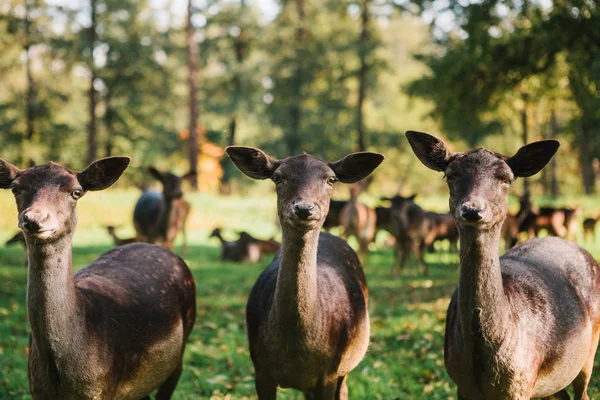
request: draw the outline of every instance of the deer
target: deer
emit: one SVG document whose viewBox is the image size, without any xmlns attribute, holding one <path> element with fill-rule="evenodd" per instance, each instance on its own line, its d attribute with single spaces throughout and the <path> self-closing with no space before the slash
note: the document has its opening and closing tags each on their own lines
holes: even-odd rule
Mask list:
<svg viewBox="0 0 600 400">
<path fill-rule="evenodd" d="M 0 188 L 11 190 L 16 200 L 19 227 L 23 232 L 27 247 L 28 263 L 27 286 L 27 315 L 31 330 L 28 366 L 30 391 L 34 400 L 120 399 L 133 400 L 150 400 L 149 394 L 157 389 L 156 399 L 166 400 L 171 397 L 181 374 L 185 344 L 194 324 L 196 311 L 194 279 L 184 260 L 163 248 L 145 243 L 135 243 L 115 248 L 103 254 L 88 266 L 72 274 L 72 242 L 77 223 L 77 203 L 87 192 L 107 189 L 118 180 L 130 162 L 129 157 L 110 157 L 95 161 L 79 173 L 53 162 L 22 170 L 0 158 Z"/>
<path fill-rule="evenodd" d="M 448 213 L 442 214 L 430 211 L 425 211 L 425 224 L 427 232 L 423 240 L 429 251 L 435 251 L 434 244 L 437 241 L 448 240 L 449 244 L 449 251 L 457 251 L 458 245 L 458 233 L 455 222 L 452 216 Z"/>
<path fill-rule="evenodd" d="M 187 253 L 187 240 L 185 226 L 192 206 L 183 197 L 182 184 L 184 180 L 195 179 L 196 175 L 193 171 L 181 176 L 166 172 L 161 172 L 153 167 L 149 167 L 147 172 L 162 184 L 163 188 L 162 192 L 148 189 L 143 191 L 134 208 L 133 222 L 136 232 L 136 241 L 160 245 L 173 252 L 176 235 L 181 231 L 183 236 L 183 253 Z"/>
<path fill-rule="evenodd" d="M 383 197 L 382 200 L 391 201 L 390 221 L 389 225 L 392 233 L 396 240 L 394 250 L 395 260 L 392 266 L 392 272 L 395 276 L 402 272 L 409 255 L 413 254 L 417 256 L 419 269 L 422 269 L 424 275 L 428 275 L 428 267 L 424 260 L 423 249 L 432 243 L 425 244 L 424 239 L 428 231 L 427 222 L 424 210 L 414 202 L 416 195 L 405 197 L 396 194 L 393 198 L 387 198 Z"/>
<path fill-rule="evenodd" d="M 353 234 L 356 238 L 359 245 L 358 255 L 364 265 L 367 261 L 367 257 L 369 252 L 369 245 L 374 239 L 376 231 L 376 225 L 377 219 L 375 210 L 358 201 L 358 196 L 362 190 L 359 184 L 350 185 L 350 199 L 341 211 L 339 215 L 339 223 L 342 227 L 342 237 L 346 239 Z"/>
<path fill-rule="evenodd" d="M 246 232 L 240 232 L 238 240 L 232 241 L 228 241 L 223 238 L 220 228 L 215 228 L 208 237 L 211 238 L 216 237 L 221 243 L 222 250 L 221 253 L 221 260 L 224 261 L 243 262 L 248 263 L 255 263 L 259 261 L 261 257 L 261 251 L 260 246 L 253 237 Z"/>
<path fill-rule="evenodd" d="M 368 309 L 368 289 L 366 279 L 357 255 L 343 239 L 320 231 L 329 209 L 331 191 L 335 182 L 354 183 L 367 177 L 383 160 L 383 155 L 368 152 L 352 153 L 336 162 L 327 162 L 305 153 L 276 160 L 261 150 L 253 147 L 230 146 L 225 149 L 226 153 L 239 170 L 250 178 L 261 180 L 270 179 L 274 182 L 277 195 L 277 209 L 282 231 L 282 244 L 279 252 L 268 267 L 260 275 L 251 291 L 246 308 L 246 322 L 250 353 L 255 371 L 255 385 L 259 400 L 276 400 L 277 387 L 292 387 L 304 393 L 306 399 L 348 399 L 347 377 L 365 355 L 369 344 L 370 329 Z"/>
<path fill-rule="evenodd" d="M 598 220 L 600 220 L 600 214 L 599 216 L 586 218 L 583 222 L 583 236 L 585 241 L 589 241 L 590 237 L 592 241 L 595 241 L 596 237 L 595 231 Z"/>
<path fill-rule="evenodd" d="M 587 392 L 600 332 L 600 268 L 588 252 L 574 243 L 555 237 L 530 240 L 515 246 L 499 257 L 500 231 L 507 212 L 509 190 L 516 178 L 533 176 L 548 163 L 560 146 L 557 140 L 546 140 L 527 144 L 510 157 L 481 148 L 471 151 L 451 152 L 442 140 L 423 132 L 407 131 L 406 136 L 417 158 L 428 168 L 444 173 L 450 192 L 449 202 L 450 210 L 456 220 L 460 238 L 459 273 L 458 287 L 451 298 L 447 313 L 444 348 L 445 368 L 456 385 L 459 400 L 520 399 L 544 398 L 551 399 L 570 399 L 565 388 L 572 384 L 576 400 L 589 399 Z"/>
<path fill-rule="evenodd" d="M 253 236 L 245 232 L 242 232 L 249 236 L 250 240 L 258 245 L 261 255 L 268 254 L 276 254 L 281 246 L 281 244 L 272 237 L 268 239 L 260 239 Z"/>
<path fill-rule="evenodd" d="M 347 205 L 348 201 L 346 200 L 336 200 L 330 199 L 329 211 L 327 215 L 323 224 L 323 230 L 329 231 L 331 228 L 340 226 L 340 214 L 343 208 Z"/>
<path fill-rule="evenodd" d="M 120 238 L 117 236 L 115 230 L 117 229 L 113 226 L 108 225 L 110 226 L 106 226 L 107 231 L 109 235 L 113 240 L 115 246 L 119 246 L 136 242 L 136 238 Z"/>
<path fill-rule="evenodd" d="M 533 206 L 528 196 L 524 195 L 520 200 L 520 209 L 517 217 L 520 221 L 520 231 L 527 232 L 529 238 L 537 237 L 541 230 L 546 229 L 549 235 L 557 236 L 565 238 L 571 241 L 575 241 L 575 236 L 577 228 L 577 218 L 581 211 L 581 208 L 563 208 L 543 207 L 539 208 Z"/>
</svg>

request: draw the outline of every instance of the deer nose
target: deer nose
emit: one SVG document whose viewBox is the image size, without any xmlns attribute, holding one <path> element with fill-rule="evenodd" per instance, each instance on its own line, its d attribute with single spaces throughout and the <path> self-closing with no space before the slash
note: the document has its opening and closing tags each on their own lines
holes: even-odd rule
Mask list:
<svg viewBox="0 0 600 400">
<path fill-rule="evenodd" d="M 460 212 L 461 216 L 466 220 L 470 222 L 476 222 L 482 219 L 484 217 L 480 213 L 484 211 L 485 207 L 481 205 L 477 205 L 473 204 L 464 203 L 461 205 Z"/>
<path fill-rule="evenodd" d="M 293 205 L 293 211 L 296 216 L 303 220 L 306 220 L 313 215 L 314 205 L 299 204 L 297 203 Z"/>
<path fill-rule="evenodd" d="M 23 213 L 22 220 L 22 228 L 26 230 L 31 233 L 37 233 L 41 228 L 41 224 L 48 219 L 49 215 L 46 211 L 46 213 L 38 211 L 28 210 Z"/>
</svg>

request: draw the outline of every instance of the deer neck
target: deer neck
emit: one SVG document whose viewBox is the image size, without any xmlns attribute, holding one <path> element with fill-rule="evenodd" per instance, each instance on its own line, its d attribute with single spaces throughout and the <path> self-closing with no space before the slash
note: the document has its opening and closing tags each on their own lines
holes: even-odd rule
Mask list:
<svg viewBox="0 0 600 400">
<path fill-rule="evenodd" d="M 32 337 L 35 343 L 35 349 L 44 360 L 59 364 L 61 359 L 68 363 L 84 355 L 81 348 L 82 342 L 76 339 L 83 337 L 84 325 L 84 314 L 79 306 L 77 299 L 77 293 L 72 272 L 72 233 L 51 242 L 42 241 L 26 238 L 28 259 L 27 307 Z"/>
<path fill-rule="evenodd" d="M 503 286 L 499 256 L 499 247 L 501 224 L 497 224 L 489 230 L 481 231 L 459 225 L 460 249 L 460 274 L 458 288 L 458 301 L 460 324 L 464 334 L 470 337 L 474 334 L 481 334 L 487 342 L 491 342 L 502 336 L 508 321 L 509 309 Z"/>
<path fill-rule="evenodd" d="M 278 326 L 306 332 L 314 332 L 313 326 L 317 320 L 318 310 L 317 283 L 317 252 L 319 236 L 319 228 L 302 233 L 282 223 L 283 232 L 280 259 L 280 267 L 277 279 L 272 317 L 276 320 Z"/>
</svg>

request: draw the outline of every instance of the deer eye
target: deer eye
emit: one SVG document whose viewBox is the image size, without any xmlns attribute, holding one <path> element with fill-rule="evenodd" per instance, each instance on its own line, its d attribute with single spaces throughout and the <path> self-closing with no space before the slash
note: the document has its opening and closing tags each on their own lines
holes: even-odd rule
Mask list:
<svg viewBox="0 0 600 400">
<path fill-rule="evenodd" d="M 78 199 L 83 196 L 83 190 L 79 189 L 75 189 L 71 194 L 72 197 L 77 200 Z"/>
<path fill-rule="evenodd" d="M 338 181 L 338 180 L 335 176 L 331 176 L 327 179 L 327 183 L 331 186 L 333 186 L 334 183 Z"/>
<path fill-rule="evenodd" d="M 19 192 L 19 188 L 14 185 L 11 185 L 10 190 L 11 188 L 11 192 L 15 195 L 17 195 Z"/>
</svg>

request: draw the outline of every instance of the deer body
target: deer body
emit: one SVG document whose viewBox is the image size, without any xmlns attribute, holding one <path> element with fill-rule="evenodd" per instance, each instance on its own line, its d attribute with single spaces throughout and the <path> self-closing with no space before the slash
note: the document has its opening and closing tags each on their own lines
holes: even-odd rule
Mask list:
<svg viewBox="0 0 600 400">
<path fill-rule="evenodd" d="M 328 163 L 306 154 L 275 160 L 258 149 L 232 146 L 226 149 L 227 154 L 242 172 L 255 179 L 272 179 L 276 184 L 279 218 L 282 229 L 282 247 L 272 263 L 259 277 L 251 292 L 246 309 L 246 318 L 251 357 L 255 368 L 256 391 L 260 400 L 274 400 L 278 386 L 296 388 L 304 393 L 305 398 L 328 400 L 349 398 L 346 383 L 348 373 L 356 366 L 365 354 L 369 342 L 368 291 L 365 277 L 356 253 L 341 239 L 320 231 L 329 210 L 331 187 L 335 181 L 354 183 L 364 178 L 382 162 L 383 156 L 371 153 L 354 153 L 335 163 Z"/>
<path fill-rule="evenodd" d="M 377 218 L 375 210 L 358 201 L 359 185 L 354 185 L 351 189 L 351 198 L 341 211 L 339 216 L 340 220 L 340 224 L 343 228 L 343 237 L 346 238 L 354 234 L 359 244 L 359 254 L 363 262 L 366 262 L 367 257 L 369 250 L 369 245 L 374 239 L 376 231 Z"/>
<path fill-rule="evenodd" d="M 181 188 L 183 180 L 194 177 L 194 173 L 188 173 L 182 177 L 169 173 L 162 173 L 153 168 L 149 168 L 150 174 L 163 184 L 163 192 L 147 189 L 143 191 L 134 208 L 133 220 L 137 235 L 135 240 L 160 245 L 172 251 L 177 234 L 182 230 L 184 252 L 187 251 L 187 243 L 185 233 L 185 224 L 192 206 L 182 197 L 183 193 Z"/>
<path fill-rule="evenodd" d="M 415 195 L 407 198 L 397 195 L 391 198 L 383 198 L 391 202 L 391 216 L 390 224 L 391 232 L 396 240 L 394 251 L 395 255 L 395 260 L 392 269 L 394 274 L 402 271 L 410 254 L 415 254 L 418 260 L 419 266 L 426 275 L 428 270 L 424 259 L 423 248 L 433 243 L 434 237 L 431 238 L 431 243 L 425 243 L 424 239 L 427 235 L 429 230 L 429 223 L 424 210 L 414 202 Z"/>
<path fill-rule="evenodd" d="M 587 388 L 591 375 L 600 332 L 600 269 L 589 253 L 574 244 L 559 238 L 536 239 L 516 246 L 500 258 L 499 251 L 502 224 L 507 214 L 509 188 L 515 178 L 531 176 L 543 168 L 558 148 L 557 141 L 536 142 L 522 148 L 511 158 L 483 149 L 460 153 L 450 153 L 441 140 L 423 133 L 407 131 L 407 137 L 417 157 L 429 168 L 445 172 L 450 190 L 450 209 L 457 222 L 461 244 L 459 285 L 448 307 L 445 340 L 445 365 L 450 376 L 457 385 L 458 399 L 529 399 L 542 397 L 569 399 L 565 388 L 572 383 L 576 400 L 588 400 Z"/>
<path fill-rule="evenodd" d="M 259 261 L 261 257 L 261 251 L 260 246 L 255 239 L 245 232 L 241 232 L 238 240 L 232 241 L 228 241 L 223 238 L 219 228 L 215 228 L 211 233 L 209 237 L 216 237 L 221 243 L 221 260 L 226 261 L 255 263 Z"/>
<path fill-rule="evenodd" d="M 368 296 L 366 280 L 355 252 L 341 239 L 326 233 L 314 234 L 292 241 L 284 239 L 280 253 L 258 279 L 250 295 L 247 306 L 247 323 L 251 355 L 258 374 L 268 371 L 268 379 L 278 382 L 279 386 L 296 388 L 306 393 L 310 392 L 322 382 L 335 382 L 355 368 L 366 352 L 369 341 L 369 319 L 366 307 Z M 290 335 L 296 335 L 296 340 L 290 341 Z"/>
<path fill-rule="evenodd" d="M 585 241 L 589 240 L 590 236 L 592 241 L 595 241 L 596 235 L 595 236 L 596 225 L 600 217 L 593 218 L 589 217 L 591 218 L 586 218 L 583 222 L 583 235 Z"/>
<path fill-rule="evenodd" d="M 461 256 L 459 286 L 448 308 L 445 348 L 446 369 L 458 388 L 462 399 L 494 399 L 498 398 L 525 399 L 546 397 L 559 392 L 573 382 L 584 369 L 591 369 L 598 339 L 600 320 L 600 307 L 596 296 L 600 295 L 600 276 L 597 266 L 591 256 L 575 245 L 557 238 L 538 239 L 520 244 L 500 258 L 494 256 L 484 248 L 498 248 L 500 236 L 498 231 L 488 237 L 469 236 L 461 232 Z"/>
<path fill-rule="evenodd" d="M 0 187 L 12 189 L 15 194 L 21 227 L 27 244 L 28 264 L 27 305 L 30 327 L 29 382 L 33 398 L 46 400 L 113 399 L 138 400 L 158 389 L 156 399 L 166 400 L 171 397 L 182 370 L 182 359 L 185 343 L 193 327 L 195 316 L 195 288 L 193 276 L 183 261 L 169 251 L 153 245 L 139 243 L 122 246 L 105 253 L 90 265 L 73 275 L 71 246 L 77 220 L 76 201 L 88 190 L 103 190 L 117 180 L 129 162 L 129 158 L 115 157 L 97 161 L 82 172 L 76 173 L 52 163 L 22 171 L 0 159 Z"/>
</svg>

